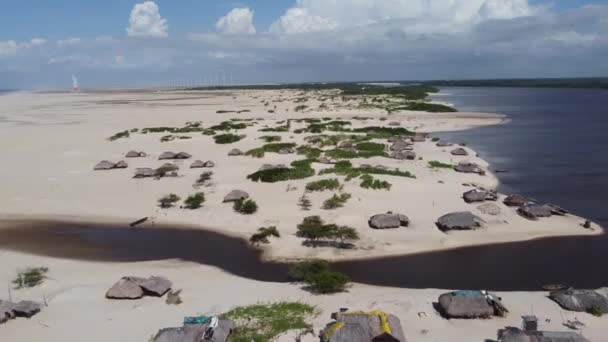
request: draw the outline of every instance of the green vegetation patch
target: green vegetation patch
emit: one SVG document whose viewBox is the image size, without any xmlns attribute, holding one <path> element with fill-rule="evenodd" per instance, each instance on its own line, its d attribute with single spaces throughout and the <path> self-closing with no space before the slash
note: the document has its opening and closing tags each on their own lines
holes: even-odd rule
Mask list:
<svg viewBox="0 0 608 342">
<path fill-rule="evenodd" d="M 130 137 L 130 133 L 129 130 L 124 130 L 126 131 L 119 132 L 108 138 L 108 140 L 113 141 L 123 138 L 128 138 Z"/>
<path fill-rule="evenodd" d="M 317 312 L 315 307 L 303 303 L 295 302 L 281 302 L 270 304 L 259 304 L 234 308 L 220 316 L 235 321 L 236 327 L 233 331 L 228 340 L 230 342 L 269 342 L 273 341 L 280 335 L 288 331 L 295 330 L 308 330 L 312 328 L 310 320 L 316 316 Z"/>
<path fill-rule="evenodd" d="M 290 120 L 287 120 L 286 124 L 275 127 L 273 127 L 263 128 L 258 131 L 262 132 L 289 132 L 291 127 L 291 123 Z"/>
<path fill-rule="evenodd" d="M 430 168 L 441 168 L 452 169 L 453 167 L 453 165 L 436 161 L 430 161 L 429 160 L 428 165 Z"/>
<path fill-rule="evenodd" d="M 351 194 L 347 193 L 342 193 L 340 194 L 335 194 L 330 198 L 324 201 L 322 208 L 323 209 L 327 210 L 331 210 L 343 207 L 346 203 L 352 197 Z"/>
<path fill-rule="evenodd" d="M 262 170 L 256 172 L 247 176 L 248 179 L 256 182 L 273 183 L 283 181 L 302 179 L 311 177 L 315 175 L 315 170 L 311 166 L 313 160 L 307 159 L 296 161 L 291 163 L 292 168 L 286 168 Z"/>
<path fill-rule="evenodd" d="M 298 282 L 302 282 L 307 285 L 305 288 L 315 293 L 326 294 L 345 292 L 351 279 L 344 274 L 331 270 L 330 264 L 324 260 L 307 260 L 294 265 L 290 270 L 288 275 L 291 280 Z"/>
<path fill-rule="evenodd" d="M 245 215 L 251 215 L 257 212 L 258 208 L 257 204 L 254 200 L 250 199 L 245 200 L 241 199 L 242 200 L 235 201 L 233 205 L 233 210 L 238 213 Z"/>
<path fill-rule="evenodd" d="M 203 203 L 205 202 L 205 194 L 201 192 L 198 192 L 198 193 L 188 196 L 184 202 L 184 206 L 186 209 L 190 209 L 192 210 L 201 208 Z"/>
<path fill-rule="evenodd" d="M 268 143 L 279 142 L 282 140 L 282 137 L 277 135 L 265 135 L 258 138 Z"/>
<path fill-rule="evenodd" d="M 388 157 L 388 154 L 383 150 L 377 151 L 379 150 L 366 150 L 360 151 L 352 149 L 336 148 L 332 150 L 325 151 L 325 156 L 335 159 L 349 159 L 360 158 L 383 157 Z"/>
<path fill-rule="evenodd" d="M 241 122 L 225 121 L 217 125 L 209 127 L 208 129 L 214 131 L 224 131 L 237 130 L 241 130 L 247 128 L 249 125 L 245 123 Z"/>
<path fill-rule="evenodd" d="M 269 143 L 259 148 L 253 149 L 246 152 L 246 155 L 258 158 L 264 157 L 265 153 L 277 153 L 281 150 L 286 149 L 294 149 L 297 145 L 294 143 Z"/>
<path fill-rule="evenodd" d="M 352 130 L 353 132 L 358 133 L 365 133 L 374 138 L 384 139 L 396 136 L 406 136 L 413 135 L 416 133 L 402 127 L 389 127 L 371 126 L 366 127 L 358 128 Z"/>
<path fill-rule="evenodd" d="M 342 186 L 339 181 L 338 179 L 322 179 L 324 180 L 320 180 L 308 183 L 306 186 L 306 191 L 313 192 L 317 192 L 329 190 L 337 190 L 342 188 Z"/>
<path fill-rule="evenodd" d="M 15 289 L 30 288 L 42 284 L 47 277 L 46 273 L 47 274 L 49 270 L 47 267 L 31 267 L 33 268 L 28 268 L 22 271 L 18 272 L 17 276 L 12 282 L 15 288 Z"/>
<path fill-rule="evenodd" d="M 380 180 L 375 178 L 368 174 L 364 174 L 359 178 L 363 181 L 360 184 L 361 187 L 366 189 L 381 190 L 390 190 L 392 186 L 392 184 L 386 181 Z"/>
<path fill-rule="evenodd" d="M 309 145 L 304 145 L 297 147 L 296 151 L 298 155 L 303 155 L 308 159 L 315 160 L 319 158 L 323 152 L 321 149 L 313 147 Z"/>
<path fill-rule="evenodd" d="M 455 108 L 448 106 L 440 104 L 429 103 L 423 102 L 412 102 L 405 106 L 395 108 L 392 110 L 399 110 L 420 111 L 437 113 L 452 112 L 458 112 Z"/>
<path fill-rule="evenodd" d="M 169 194 L 159 199 L 158 201 L 161 208 L 166 209 L 173 207 L 175 203 L 181 200 L 181 198 L 175 194 Z"/>
<path fill-rule="evenodd" d="M 237 135 L 230 133 L 226 133 L 228 134 L 223 134 L 214 136 L 213 138 L 216 144 L 231 144 L 239 141 L 243 139 L 245 137 L 243 136 Z"/>
<path fill-rule="evenodd" d="M 408 171 L 400 171 L 399 169 L 393 170 L 375 167 L 370 167 L 366 166 L 357 168 L 353 167 L 351 161 L 340 161 L 332 168 L 326 169 L 321 171 L 320 174 L 338 174 L 336 175 L 346 176 L 348 180 L 358 177 L 364 174 L 369 174 L 388 175 L 395 176 L 413 178 L 417 178 L 413 174 Z"/>
</svg>

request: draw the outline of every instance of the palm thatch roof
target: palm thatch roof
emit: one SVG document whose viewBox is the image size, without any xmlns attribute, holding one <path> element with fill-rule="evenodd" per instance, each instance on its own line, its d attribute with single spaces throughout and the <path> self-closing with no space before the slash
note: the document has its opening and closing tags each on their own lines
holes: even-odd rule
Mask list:
<svg viewBox="0 0 608 342">
<path fill-rule="evenodd" d="M 168 328 L 160 330 L 154 338 L 152 342 L 198 342 L 202 341 L 221 342 L 226 342 L 235 327 L 234 321 L 220 318 L 218 321 L 218 325 L 213 329 L 213 333 L 211 337 L 205 340 L 205 333 L 210 326 L 207 324 L 202 324 L 190 325 L 186 324 L 182 327 L 176 328 Z"/>
<path fill-rule="evenodd" d="M 398 342 L 404 342 L 406 341 L 400 321 L 397 317 L 380 311 L 364 312 L 346 312 L 333 314 L 335 321 L 329 324 L 321 333 L 321 339 L 325 342 L 371 342 L 375 341 Z"/>
<path fill-rule="evenodd" d="M 551 332 L 543 331 L 525 332 L 517 328 L 511 327 L 506 327 L 508 328 L 499 330 L 498 334 L 499 342 L 591 342 L 576 332 Z"/>
<path fill-rule="evenodd" d="M 94 166 L 94 170 L 110 170 L 114 168 L 115 165 L 116 164 L 107 160 L 103 160 Z"/>
<path fill-rule="evenodd" d="M 483 291 L 456 291 L 443 294 L 438 299 L 437 309 L 445 318 L 463 318 L 467 319 L 476 318 L 489 318 L 493 316 L 503 316 L 508 312 L 497 296 Z"/>
<path fill-rule="evenodd" d="M 569 289 L 554 291 L 550 293 L 549 298 L 556 302 L 563 308 L 567 310 L 581 312 L 585 312 L 595 308 L 601 310 L 605 313 L 608 313 L 608 298 L 602 293 L 592 290 L 577 290 L 570 288 Z"/>
</svg>

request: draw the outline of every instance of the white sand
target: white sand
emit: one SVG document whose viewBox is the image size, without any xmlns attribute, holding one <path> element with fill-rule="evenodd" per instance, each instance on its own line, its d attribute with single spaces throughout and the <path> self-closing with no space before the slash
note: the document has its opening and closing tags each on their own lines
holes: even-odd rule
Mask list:
<svg viewBox="0 0 608 342">
<path fill-rule="evenodd" d="M 0 97 L 0 143 L 4 148 L 0 178 L 3 200 L 0 209 L 0 218 L 108 218 L 128 222 L 148 215 L 156 222 L 193 224 L 247 238 L 261 226 L 276 225 L 284 237 L 268 246 L 265 257 L 287 259 L 307 257 L 347 259 L 410 253 L 497 242 L 518 241 L 548 236 L 598 234 L 602 229 L 585 230 L 580 227 L 583 219 L 576 217 L 554 217 L 534 222 L 523 219 L 501 203 L 502 215 L 482 217 L 488 222 L 482 231 L 443 234 L 433 225 L 438 217 L 448 212 L 467 210 L 479 214 L 474 205 L 465 204 L 460 195 L 470 189 L 462 183 L 475 183 L 489 188 L 497 186 L 497 179 L 490 173 L 485 176 L 459 174 L 451 170 L 430 170 L 426 164 L 431 160 L 454 163 L 467 159 L 488 166 L 477 157 L 452 157 L 449 148 L 439 148 L 429 141 L 416 144 L 415 150 L 424 160 L 402 162 L 383 158 L 353 160 L 354 164 L 383 165 L 413 172 L 417 179 L 386 176 L 376 176 L 394 184 L 391 192 L 360 189 L 358 179 L 346 183 L 345 190 L 354 196 L 343 208 L 332 211 L 319 210 L 323 200 L 331 196 L 331 192 L 312 194 L 313 211 L 300 211 L 296 203 L 308 181 L 334 176 L 319 176 L 303 180 L 272 184 L 254 183 L 246 179 L 246 175 L 256 171 L 265 163 L 288 164 L 302 156 L 269 154 L 263 159 L 226 156 L 229 150 L 236 147 L 245 151 L 263 145 L 259 135 L 282 135 L 284 142 L 302 143 L 303 135 L 288 133 L 260 133 L 257 129 L 286 118 L 331 117 L 346 119 L 356 116 L 373 117 L 365 122 L 353 120 L 354 127 L 386 124 L 398 120 L 403 127 L 422 132 L 457 130 L 505 122 L 504 116 L 473 113 L 438 114 L 403 112 L 387 116 L 376 111 L 331 107 L 329 110 L 294 113 L 296 91 L 250 91 L 239 93 L 177 93 L 115 92 L 88 94 L 42 94 L 18 93 Z M 562 311 L 540 293 L 511 293 L 502 295 L 512 312 L 509 318 L 486 321 L 445 321 L 436 316 L 430 304 L 441 291 L 378 288 L 356 285 L 349 293 L 328 297 L 311 296 L 294 285 L 261 283 L 225 274 L 213 268 L 175 261 L 123 264 L 78 262 L 0 251 L 0 280 L 5 283 L 14 276 L 16 269 L 28 265 L 50 266 L 53 279 L 41 288 L 13 293 L 20 298 L 40 299 L 42 292 L 51 298 L 49 307 L 35 319 L 14 321 L 0 328 L 0 340 L 15 341 L 76 341 L 85 333 L 89 340 L 146 341 L 159 327 L 177 325 L 185 314 L 220 312 L 236 305 L 280 299 L 298 299 L 320 305 L 325 312 L 316 323 L 318 329 L 331 311 L 343 306 L 364 309 L 378 307 L 398 315 L 403 320 L 407 336 L 414 341 L 476 341 L 494 337 L 496 329 L 508 324 L 519 325 L 519 315 L 533 311 L 553 319 L 548 328 L 560 329 Z M 182 126 L 189 121 L 202 121 L 206 127 L 231 118 L 264 118 L 265 122 L 236 133 L 248 135 L 246 139 L 231 145 L 216 145 L 210 136 L 189 133 L 192 139 L 160 143 L 161 134 L 134 134 L 129 138 L 111 142 L 105 138 L 125 129 L 161 126 Z M 185 304 L 174 308 L 152 299 L 125 303 L 109 302 L 102 297 L 106 289 L 123 274 L 161 274 L 170 277 L 184 292 Z M 303 247 L 299 238 L 295 237 L 296 225 L 306 216 L 319 214 L 328 222 L 349 225 L 357 229 L 362 237 L 353 251 Z M 157 207 L 157 199 L 170 192 L 185 197 L 195 191 L 193 184 L 203 169 L 188 169 L 191 162 L 198 159 L 217 162 L 211 186 L 201 188 L 208 200 L 202 209 L 191 211 L 177 209 L 163 210 Z M 157 167 L 165 163 L 156 159 L 164 151 L 186 151 L 194 156 L 190 161 L 179 162 L 181 178 L 135 180 L 131 178 L 136 167 Z M 373 231 L 366 226 L 368 217 L 388 210 L 404 213 L 412 220 L 411 228 L 388 231 Z M 224 195 L 232 189 L 241 189 L 250 193 L 261 208 L 255 216 L 244 216 L 233 213 L 231 205 L 221 203 Z M 93 166 L 102 159 L 129 162 L 128 170 L 93 171 Z M 584 320 L 591 325 L 585 332 L 592 340 L 601 336 L 600 320 L 584 314 Z M 146 159 L 123 159 L 128 150 L 142 150 L 150 154 Z M 252 112 L 237 114 L 216 114 L 217 110 L 244 110 Z M 280 98 L 284 100 L 264 107 L 263 100 Z M 312 99 L 307 105 L 316 109 L 321 102 Z M 429 318 L 417 318 L 418 311 L 428 312 Z M 287 184 L 299 189 L 287 193 Z M 276 104 L 276 114 L 266 112 Z M 315 165 L 318 170 L 327 166 Z"/>
</svg>

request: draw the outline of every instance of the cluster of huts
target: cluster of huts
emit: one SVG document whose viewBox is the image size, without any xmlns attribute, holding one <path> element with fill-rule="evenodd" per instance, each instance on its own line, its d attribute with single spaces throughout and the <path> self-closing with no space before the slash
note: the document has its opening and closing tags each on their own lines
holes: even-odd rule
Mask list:
<svg viewBox="0 0 608 342">
<path fill-rule="evenodd" d="M 134 174 L 134 178 L 151 178 L 176 177 L 179 166 L 173 163 L 166 163 L 157 168 L 137 168 Z M 105 160 L 98 163 L 93 169 L 97 171 L 128 168 L 128 164 L 122 161 L 115 163 Z M 184 152 L 177 152 L 165 151 L 158 158 L 158 160 L 186 160 L 192 158 L 191 154 Z M 215 162 L 209 161 L 195 160 L 190 166 L 191 169 L 206 168 L 211 168 L 215 167 Z M 130 151 L 124 155 L 127 158 L 142 158 L 147 156 L 146 152 Z"/>
</svg>

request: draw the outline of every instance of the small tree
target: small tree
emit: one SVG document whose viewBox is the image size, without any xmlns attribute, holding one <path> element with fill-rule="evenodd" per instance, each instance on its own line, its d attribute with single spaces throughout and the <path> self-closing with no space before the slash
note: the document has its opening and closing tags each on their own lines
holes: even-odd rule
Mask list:
<svg viewBox="0 0 608 342">
<path fill-rule="evenodd" d="M 330 210 L 339 208 L 343 207 L 346 202 L 351 198 L 351 194 L 347 193 L 343 193 L 339 195 L 335 194 L 330 198 L 325 201 L 324 202 L 322 208 L 326 210 Z"/>
<path fill-rule="evenodd" d="M 259 232 L 251 236 L 250 241 L 252 244 L 256 245 L 261 243 L 266 244 L 270 243 L 270 242 L 267 237 L 273 236 L 279 238 L 280 238 L 280 234 L 277 229 L 275 225 L 270 227 L 263 227 L 257 230 Z"/>
<path fill-rule="evenodd" d="M 198 177 L 197 184 L 203 184 L 208 181 L 211 180 L 213 173 L 214 172 L 208 171 L 204 172 Z"/>
<path fill-rule="evenodd" d="M 165 196 L 158 200 L 159 204 L 160 207 L 164 209 L 171 208 L 176 202 L 180 201 L 180 197 L 174 194 L 170 194 Z"/>
<path fill-rule="evenodd" d="M 205 196 L 204 193 L 200 192 L 190 196 L 184 201 L 185 207 L 187 209 L 192 209 L 192 210 L 201 208 L 203 202 L 204 204 L 205 200 Z"/>
<path fill-rule="evenodd" d="M 298 202 L 298 206 L 302 209 L 300 210 L 309 211 L 312 206 L 312 202 L 311 201 L 306 195 L 307 194 L 303 194 L 300 198 Z"/>
<path fill-rule="evenodd" d="M 288 275 L 291 280 L 298 282 L 302 282 L 307 285 L 307 289 L 315 293 L 326 294 L 341 292 L 346 290 L 350 281 L 349 277 L 341 273 L 331 270 L 330 265 L 326 260 L 310 260 L 298 263 L 291 268 Z"/>
</svg>

